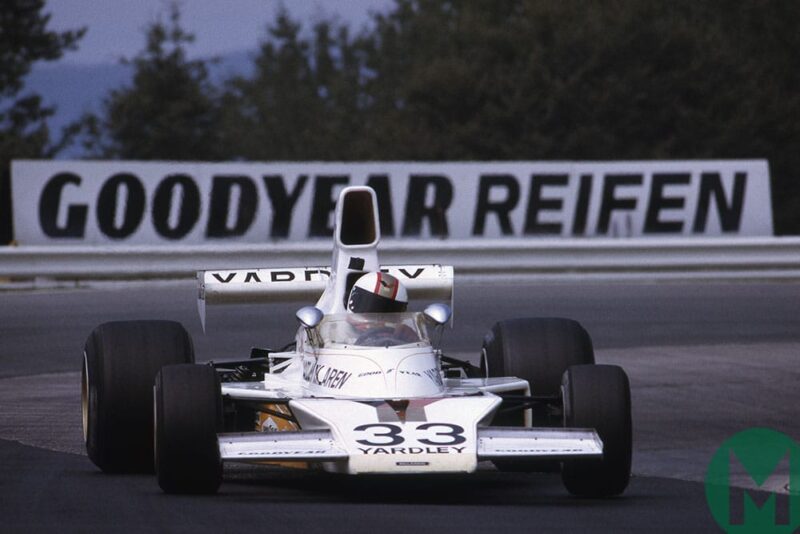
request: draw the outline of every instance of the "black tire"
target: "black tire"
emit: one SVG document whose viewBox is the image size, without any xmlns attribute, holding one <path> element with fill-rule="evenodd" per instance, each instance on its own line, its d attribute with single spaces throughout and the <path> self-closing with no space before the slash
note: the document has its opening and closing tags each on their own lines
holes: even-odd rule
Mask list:
<svg viewBox="0 0 800 534">
<path fill-rule="evenodd" d="M 92 462 L 105 472 L 153 472 L 153 420 L 152 389 L 156 373 L 165 365 L 194 362 L 194 354 L 191 338 L 180 323 L 169 321 L 126 321 L 101 324 L 91 333 L 85 344 L 82 371 L 82 407 L 84 438 L 88 455 Z"/>
<path fill-rule="evenodd" d="M 586 497 L 607 497 L 621 494 L 629 484 L 632 452 L 632 430 L 630 388 L 628 377 L 621 367 L 610 365 L 580 365 L 568 368 L 563 378 L 564 423 L 566 427 L 579 428 L 594 428 L 603 442 L 603 458 L 599 460 L 593 459 L 574 459 L 563 462 L 562 479 L 567 490 L 574 495 Z"/>
<path fill-rule="evenodd" d="M 205 365 L 173 365 L 164 367 L 156 377 L 155 394 L 155 413 L 156 469 L 159 485 L 166 493 L 199 494 L 210 494 L 217 492 L 222 480 L 222 466 L 216 433 L 222 431 L 222 403 L 219 378 L 215 369 Z"/>
<path fill-rule="evenodd" d="M 484 338 L 483 345 L 484 356 L 481 361 L 481 369 L 485 375 L 493 377 L 514 376 L 528 381 L 532 395 L 558 397 L 560 393 L 562 375 L 569 366 L 577 364 L 593 364 L 595 360 L 591 339 L 587 331 L 577 321 L 561 318 L 519 318 L 496 322 Z M 560 462 L 547 460 L 498 460 L 493 463 L 500 471 L 531 472 L 558 472 L 561 467 Z M 503 414 L 496 414 L 491 426 L 525 426 L 524 411 L 514 411 Z M 561 423 L 560 419 L 535 417 L 533 426 L 554 426 Z"/>
<path fill-rule="evenodd" d="M 594 353 L 591 339 L 588 333 L 577 321 L 561 318 L 520 318 L 496 322 L 484 339 L 483 346 L 487 356 L 481 363 L 483 371 L 488 364 L 489 377 L 515 376 L 529 381 L 532 395 L 559 395 L 562 376 L 569 366 L 594 363 Z"/>
<path fill-rule="evenodd" d="M 591 338 L 585 329 L 577 321 L 560 318 L 519 318 L 496 322 L 484 338 L 483 349 L 485 356 L 481 361 L 481 369 L 485 375 L 493 377 L 513 376 L 529 381 L 532 396 L 559 396 L 563 373 L 572 365 L 593 364 L 595 360 Z M 513 413 L 495 418 L 493 426 L 523 426 L 522 412 Z"/>
</svg>

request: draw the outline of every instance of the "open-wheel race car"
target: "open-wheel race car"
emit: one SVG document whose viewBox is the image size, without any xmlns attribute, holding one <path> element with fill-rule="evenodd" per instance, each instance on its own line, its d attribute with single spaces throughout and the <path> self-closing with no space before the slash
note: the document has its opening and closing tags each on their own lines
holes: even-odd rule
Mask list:
<svg viewBox="0 0 800 534">
<path fill-rule="evenodd" d="M 451 319 L 454 268 L 440 265 L 385 266 L 378 263 L 379 221 L 375 192 L 367 187 L 348 187 L 341 192 L 335 211 L 333 259 L 331 267 L 208 271 L 198 273 L 200 315 L 205 329 L 205 306 L 221 303 L 317 301 L 296 312 L 300 325 L 292 343 L 277 351 L 254 348 L 248 358 L 195 363 L 191 337 L 178 322 L 146 320 L 104 323 L 92 332 L 86 342 L 82 368 L 82 404 L 84 437 L 89 458 L 105 472 L 156 471 L 160 487 L 168 493 L 214 493 L 221 486 L 224 462 L 274 463 L 351 474 L 472 473 L 481 465 L 516 471 L 559 471 L 568 491 L 579 496 L 610 496 L 622 493 L 629 483 L 631 459 L 631 412 L 629 382 L 622 368 L 595 364 L 590 335 L 575 321 L 558 318 L 521 318 L 496 322 L 485 337 L 478 365 L 445 356 L 435 342 Z M 407 311 L 408 300 L 430 304 L 421 311 Z"/>
</svg>

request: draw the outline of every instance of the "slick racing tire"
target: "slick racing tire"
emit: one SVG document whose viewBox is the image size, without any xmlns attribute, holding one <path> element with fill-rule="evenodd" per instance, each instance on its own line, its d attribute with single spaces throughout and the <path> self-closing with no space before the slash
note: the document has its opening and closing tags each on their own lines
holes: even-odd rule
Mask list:
<svg viewBox="0 0 800 534">
<path fill-rule="evenodd" d="M 563 374 L 570 365 L 593 364 L 595 360 L 591 338 L 585 329 L 577 321 L 560 318 L 519 318 L 496 322 L 484 338 L 483 345 L 484 356 L 481 360 L 481 369 L 485 376 L 495 377 L 514 376 L 528 381 L 533 396 L 547 396 L 556 397 L 560 395 L 561 379 Z M 523 426 L 523 416 L 521 411 L 503 416 L 492 423 L 495 426 Z"/>
<path fill-rule="evenodd" d="M 586 330 L 577 321 L 561 318 L 519 318 L 496 322 L 484 338 L 481 365 L 483 376 L 497 377 L 514 376 L 528 381 L 533 396 L 560 396 L 561 377 L 569 366 L 579 364 L 593 364 L 595 360 L 591 338 Z M 532 472 L 558 472 L 561 466 L 558 461 L 536 460 L 496 460 L 494 466 L 503 471 Z M 491 426 L 525 426 L 524 412 L 520 410 L 496 415 Z M 538 419 L 534 417 L 534 426 L 553 426 L 561 422 Z"/>
<path fill-rule="evenodd" d="M 82 366 L 82 412 L 84 439 L 89 459 L 104 472 L 153 472 L 153 419 L 152 390 L 156 373 L 165 365 L 194 362 L 193 346 L 189 335 L 180 323 L 168 321 L 126 321 L 101 324 L 91 333 L 85 344 Z"/>
<path fill-rule="evenodd" d="M 630 477 L 632 449 L 632 430 L 630 389 L 628 377 L 621 367 L 610 365 L 580 365 L 570 367 L 563 376 L 564 425 L 569 428 L 594 428 L 603 442 L 603 459 L 572 459 L 563 462 L 562 479 L 567 490 L 574 495 L 585 497 L 608 497 L 621 494 L 627 487 Z"/>
<path fill-rule="evenodd" d="M 222 480 L 222 465 L 216 432 L 222 431 L 222 402 L 219 378 L 215 369 L 208 365 L 167 365 L 157 374 L 154 392 L 155 400 L 155 465 L 159 485 L 166 493 L 195 494 L 210 494 L 217 492 Z"/>
</svg>

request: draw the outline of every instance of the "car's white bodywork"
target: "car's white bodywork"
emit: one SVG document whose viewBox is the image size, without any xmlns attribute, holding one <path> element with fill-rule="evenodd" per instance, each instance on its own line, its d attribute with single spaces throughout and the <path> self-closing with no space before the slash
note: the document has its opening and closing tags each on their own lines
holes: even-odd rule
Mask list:
<svg viewBox="0 0 800 534">
<path fill-rule="evenodd" d="M 294 461 L 317 462 L 329 471 L 351 473 L 473 472 L 481 460 L 504 458 L 557 458 L 602 455 L 602 443 L 593 429 L 499 428 L 488 426 L 502 401 L 498 393 L 530 394 L 529 382 L 516 378 L 446 378 L 442 372 L 441 355 L 431 343 L 430 334 L 440 328 L 421 312 L 373 316 L 351 314 L 345 307 L 347 292 L 356 278 L 366 272 L 384 270 L 394 274 L 407 288 L 411 302 L 438 301 L 453 302 L 453 268 L 439 265 L 381 266 L 376 249 L 380 238 L 376 197 L 371 188 L 351 187 L 342 191 L 336 210 L 332 267 L 208 271 L 199 273 L 199 310 L 205 327 L 205 304 L 233 302 L 273 302 L 317 299 L 316 306 L 325 316 L 314 328 L 299 327 L 295 351 L 269 354 L 270 370 L 263 380 L 222 383 L 222 395 L 232 400 L 263 403 L 259 431 L 219 434 L 220 457 L 227 461 Z M 371 336 L 373 330 L 384 334 Z M 274 422 L 281 415 L 282 424 Z"/>
</svg>

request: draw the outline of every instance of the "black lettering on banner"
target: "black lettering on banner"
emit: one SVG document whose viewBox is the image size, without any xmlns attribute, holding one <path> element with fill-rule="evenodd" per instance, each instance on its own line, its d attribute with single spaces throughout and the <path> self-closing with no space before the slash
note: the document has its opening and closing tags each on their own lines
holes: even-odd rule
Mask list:
<svg viewBox="0 0 800 534">
<path fill-rule="evenodd" d="M 146 199 L 144 187 L 139 179 L 135 175 L 128 173 L 118 173 L 109 178 L 102 186 L 98 196 L 96 211 L 98 226 L 103 234 L 113 239 L 123 239 L 134 233 L 143 219 Z M 120 208 L 117 202 L 119 189 L 124 188 L 128 196 L 124 204 L 124 212 L 121 223 L 118 228 L 115 224 L 117 212 Z"/>
<path fill-rule="evenodd" d="M 52 176 L 43 189 L 39 201 L 39 219 L 41 228 L 45 235 L 56 238 L 67 237 L 74 237 L 79 238 L 84 237 L 88 210 L 88 206 L 84 204 L 76 205 L 70 205 L 67 210 L 66 224 L 62 227 L 57 226 L 57 218 L 64 187 L 69 184 L 80 186 L 82 179 L 74 173 L 63 172 Z"/>
<path fill-rule="evenodd" d="M 685 206 L 685 197 L 664 197 L 664 188 L 668 185 L 689 185 L 691 177 L 689 173 L 654 173 L 652 178 L 650 195 L 647 208 L 643 233 L 681 233 L 683 229 L 683 221 L 661 221 L 659 217 L 661 211 L 668 209 L 679 209 Z"/>
<path fill-rule="evenodd" d="M 713 196 L 718 212 L 722 232 L 738 232 L 740 227 L 747 175 L 745 172 L 735 172 L 732 196 L 730 202 L 726 202 L 726 196 L 720 173 L 701 173 L 701 179 L 698 203 L 693 226 L 693 233 L 702 233 L 706 231 L 710 201 Z"/>
<path fill-rule="evenodd" d="M 336 201 L 333 197 L 334 188 L 338 185 L 347 185 L 350 178 L 346 175 L 318 175 L 315 179 L 314 192 L 310 225 L 308 233 L 309 237 L 332 237 L 334 228 L 330 222 L 330 215 L 335 209 Z"/>
<path fill-rule="evenodd" d="M 573 235 L 584 235 L 586 231 L 586 226 L 588 217 L 590 198 L 591 200 L 592 181 L 593 175 L 589 174 L 585 174 L 580 176 L 578 193 L 573 222 Z"/>
<path fill-rule="evenodd" d="M 636 208 L 637 198 L 617 198 L 615 193 L 618 186 L 626 186 L 641 185 L 644 177 L 640 174 L 609 174 L 605 176 L 603 187 L 601 206 L 597 230 L 597 234 L 608 234 L 612 212 L 620 210 L 633 210 Z"/>
<path fill-rule="evenodd" d="M 284 238 L 288 237 L 291 226 L 292 214 L 294 208 L 304 188 L 308 178 L 308 175 L 300 175 L 291 193 L 287 193 L 282 175 L 268 175 L 262 177 L 269 197 L 271 202 L 273 215 L 270 233 L 270 238 Z"/>
<path fill-rule="evenodd" d="M 512 210 L 517 206 L 520 196 L 520 187 L 515 176 L 508 174 L 488 174 L 480 176 L 478 196 L 472 235 L 484 235 L 487 215 L 492 212 L 496 215 L 503 235 L 513 235 L 513 230 L 510 215 Z M 490 201 L 492 189 L 505 189 L 505 198 L 500 201 Z"/>
<path fill-rule="evenodd" d="M 258 192 L 255 184 L 250 177 L 242 175 L 215 175 L 212 180 L 212 187 L 210 197 L 209 217 L 206 229 L 206 237 L 213 238 L 220 238 L 242 236 L 247 232 L 252 224 L 256 214 L 258 205 Z M 231 206 L 232 194 L 234 189 L 238 190 L 238 205 Z M 228 227 L 228 219 L 231 212 L 235 215 L 233 226 Z"/>
<path fill-rule="evenodd" d="M 431 235 L 445 238 L 449 235 L 447 217 L 447 211 L 452 203 L 453 195 L 453 186 L 448 177 L 441 175 L 412 175 L 409 179 L 405 218 L 402 232 L 403 236 L 417 237 L 421 235 L 422 221 L 425 217 L 429 220 Z M 427 192 L 430 188 L 433 192 L 433 200 L 431 205 L 426 205 Z"/>
<path fill-rule="evenodd" d="M 392 200 L 389 185 L 389 175 L 369 175 L 366 185 L 375 190 L 380 221 L 380 230 L 382 237 L 394 237 L 395 231 Z"/>
<path fill-rule="evenodd" d="M 154 196 L 152 218 L 154 227 L 158 234 L 166 238 L 176 240 L 185 237 L 192 229 L 198 221 L 200 213 L 200 193 L 198 187 L 190 175 L 183 174 L 173 174 L 167 176 L 157 187 Z M 169 218 L 176 202 L 179 202 L 177 222 L 174 226 L 170 226 Z"/>
<path fill-rule="evenodd" d="M 294 280 L 295 276 L 293 272 L 289 271 L 273 271 L 270 273 L 271 281 L 274 282 L 290 282 Z"/>
<path fill-rule="evenodd" d="M 231 282 L 235 276 L 236 273 L 230 273 L 226 276 L 223 279 L 223 276 L 217 273 L 212 273 L 213 277 L 219 282 L 222 283 L 226 283 L 226 284 Z"/>
<path fill-rule="evenodd" d="M 547 174 L 545 175 L 532 175 L 530 181 L 530 189 L 525 223 L 523 232 L 527 235 L 536 234 L 560 234 L 562 227 L 562 223 L 545 223 L 539 222 L 539 213 L 542 211 L 560 211 L 563 207 L 563 200 L 559 198 L 542 198 L 542 188 L 546 186 L 556 186 L 563 187 L 567 185 L 568 179 L 568 175 L 564 174 Z"/>
</svg>

